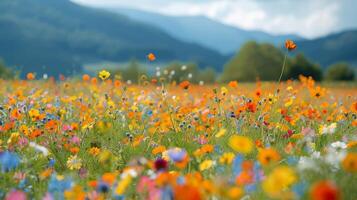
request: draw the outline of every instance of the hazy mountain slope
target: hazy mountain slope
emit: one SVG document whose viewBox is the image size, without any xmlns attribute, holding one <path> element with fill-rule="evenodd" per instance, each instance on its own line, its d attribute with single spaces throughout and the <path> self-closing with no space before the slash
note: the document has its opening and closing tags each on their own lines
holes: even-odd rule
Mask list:
<svg viewBox="0 0 357 200">
<path fill-rule="evenodd" d="M 141 21 L 151 25 L 154 25 L 166 31 L 173 36 L 187 42 L 194 42 L 218 51 L 224 54 L 232 54 L 244 44 L 251 40 L 262 42 L 267 42 L 275 44 L 281 44 L 288 38 L 296 40 L 302 40 L 301 37 L 294 35 L 287 35 L 275 36 L 259 31 L 249 31 L 223 24 L 202 16 L 167 16 L 149 12 L 138 10 L 119 8 L 111 8 L 110 11 L 125 15 L 135 20 Z"/>
<path fill-rule="evenodd" d="M 81 70 L 81 63 L 94 62 L 103 60 L 114 61 L 123 61 L 134 57 L 145 60 L 145 55 L 150 52 L 156 53 L 161 61 L 179 60 L 194 61 L 204 65 L 211 65 L 219 68 L 226 59 L 215 51 L 193 44 L 183 42 L 172 37 L 165 32 L 153 26 L 132 20 L 124 16 L 117 15 L 109 12 L 80 6 L 67 0 L 0 0 L 0 56 L 10 65 L 17 65 L 25 71 L 48 72 L 52 74 L 65 73 L 70 73 Z"/>
<path fill-rule="evenodd" d="M 357 48 L 356 50 L 357 42 L 357 30 L 352 30 L 350 31 L 346 31 L 329 35 L 325 37 L 319 38 L 312 40 L 298 41 L 298 50 L 303 52 L 309 58 L 319 63 L 324 67 L 326 67 L 331 64 L 342 61 L 352 63 L 356 68 L 357 64 Z"/>
</svg>

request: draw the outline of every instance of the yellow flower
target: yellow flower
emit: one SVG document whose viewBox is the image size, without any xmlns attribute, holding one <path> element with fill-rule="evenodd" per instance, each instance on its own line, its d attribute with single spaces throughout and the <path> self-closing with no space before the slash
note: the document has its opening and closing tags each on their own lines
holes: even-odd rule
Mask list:
<svg viewBox="0 0 357 200">
<path fill-rule="evenodd" d="M 101 151 L 99 155 L 99 158 L 98 159 L 101 164 L 104 164 L 110 162 L 110 161 L 112 157 L 112 153 L 108 150 L 103 150 L 105 151 Z"/>
<path fill-rule="evenodd" d="M 127 175 L 129 176 L 126 176 L 119 182 L 117 187 L 116 188 L 115 192 L 117 195 L 121 195 L 124 194 L 125 191 L 127 187 L 128 187 L 132 180 L 131 176 Z"/>
<path fill-rule="evenodd" d="M 78 185 L 71 188 L 73 189 L 70 190 L 66 190 L 64 193 L 65 200 L 66 199 L 72 200 L 77 199 L 75 200 L 85 199 L 85 197 L 86 195 L 81 186 Z"/>
<path fill-rule="evenodd" d="M 227 152 L 229 153 L 225 153 L 220 157 L 219 162 L 222 164 L 231 164 L 235 156 L 235 154 L 231 152 Z"/>
<path fill-rule="evenodd" d="M 250 138 L 243 136 L 233 135 L 229 140 L 229 146 L 234 150 L 238 152 L 243 154 L 247 154 L 251 152 L 252 151 L 254 146 L 252 141 Z"/>
<path fill-rule="evenodd" d="M 82 165 L 82 161 L 81 159 L 76 156 L 78 155 L 72 155 L 68 158 L 67 163 L 67 167 L 71 170 L 78 170 L 80 169 Z"/>
<path fill-rule="evenodd" d="M 297 177 L 295 171 L 289 167 L 287 166 L 281 166 L 276 168 L 266 177 L 267 178 L 263 181 L 262 186 L 263 190 L 271 197 L 274 198 L 278 198 L 284 194 L 289 188 L 289 187 L 297 181 Z"/>
<path fill-rule="evenodd" d="M 17 132 L 13 132 L 15 133 L 12 133 L 7 142 L 7 144 L 14 144 L 18 141 L 20 134 Z"/>
<path fill-rule="evenodd" d="M 223 129 L 219 130 L 219 132 L 214 136 L 217 138 L 221 137 L 221 136 L 225 135 L 226 131 L 226 129 Z"/>
<path fill-rule="evenodd" d="M 88 151 L 91 155 L 96 156 L 100 153 L 100 148 L 96 147 L 93 147 L 88 150 Z"/>
<path fill-rule="evenodd" d="M 31 110 L 28 112 L 30 117 L 31 117 L 33 121 L 40 116 L 40 114 L 39 110 L 35 109 L 31 108 L 33 109 L 29 109 Z"/>
<path fill-rule="evenodd" d="M 110 77 L 110 73 L 108 72 L 109 71 L 103 70 L 99 72 L 99 78 L 103 80 L 103 81 L 109 78 Z"/>
<path fill-rule="evenodd" d="M 202 162 L 199 167 L 200 171 L 203 171 L 211 168 L 215 163 L 214 161 L 210 160 L 206 160 Z"/>
<path fill-rule="evenodd" d="M 221 89 L 221 93 L 224 97 L 228 92 L 228 89 L 226 87 L 222 87 Z"/>
</svg>

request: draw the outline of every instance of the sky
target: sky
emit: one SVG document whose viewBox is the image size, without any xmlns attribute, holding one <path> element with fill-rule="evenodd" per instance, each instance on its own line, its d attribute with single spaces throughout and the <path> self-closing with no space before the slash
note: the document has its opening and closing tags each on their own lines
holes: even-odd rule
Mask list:
<svg viewBox="0 0 357 200">
<path fill-rule="evenodd" d="M 106 8 L 107 7 L 113 8 L 118 7 L 130 8 L 154 12 L 162 14 L 180 16 L 203 15 L 220 22 L 226 24 L 249 30 L 261 30 L 273 34 L 296 34 L 308 38 L 314 38 L 323 36 L 338 31 L 357 28 L 357 0 L 71 0 L 84 5 Z"/>
</svg>

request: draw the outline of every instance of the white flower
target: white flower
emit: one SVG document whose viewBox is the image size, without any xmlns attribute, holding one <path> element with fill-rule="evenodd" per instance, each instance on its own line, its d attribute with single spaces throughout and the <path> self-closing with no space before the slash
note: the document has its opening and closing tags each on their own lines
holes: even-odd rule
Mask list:
<svg viewBox="0 0 357 200">
<path fill-rule="evenodd" d="M 132 81 L 131 80 L 127 80 L 127 84 L 130 84 L 128 85 L 132 84 Z"/>
<path fill-rule="evenodd" d="M 303 156 L 302 158 L 301 156 L 298 162 L 298 166 L 297 164 L 298 169 L 302 171 L 305 170 L 313 169 L 317 169 L 315 162 L 313 159 L 306 157 Z"/>
<path fill-rule="evenodd" d="M 320 133 L 323 134 L 333 134 L 335 132 L 337 125 L 336 123 L 333 123 L 327 126 L 328 125 L 325 125 L 321 126 L 320 129 Z"/>
<path fill-rule="evenodd" d="M 204 81 L 199 81 L 199 85 L 202 86 L 204 85 Z"/>
<path fill-rule="evenodd" d="M 181 68 L 182 71 L 185 71 L 187 68 L 186 64 L 185 66 L 184 64 Z"/>
<path fill-rule="evenodd" d="M 193 73 L 189 73 L 188 76 L 189 79 L 191 79 L 193 75 L 191 74 Z"/>
<path fill-rule="evenodd" d="M 171 76 L 172 74 L 172 77 L 175 73 L 175 71 L 173 69 L 170 73 Z"/>
<path fill-rule="evenodd" d="M 329 164 L 333 167 L 334 170 L 337 170 L 339 167 L 340 162 L 344 159 L 347 153 L 346 150 L 342 149 L 336 149 L 332 147 L 329 147 L 327 150 L 327 154 L 325 156 L 325 162 Z"/>
<path fill-rule="evenodd" d="M 321 156 L 320 152 L 318 151 L 314 151 L 311 156 L 311 157 L 315 159 L 319 159 Z"/>
<path fill-rule="evenodd" d="M 339 141 L 332 143 L 331 146 L 336 149 L 346 149 L 347 148 L 347 144 L 343 142 Z"/>
<path fill-rule="evenodd" d="M 161 72 L 159 71 L 157 71 L 156 74 L 157 77 L 161 76 Z"/>
<path fill-rule="evenodd" d="M 167 75 L 168 74 L 168 70 L 164 70 L 164 75 Z"/>
<path fill-rule="evenodd" d="M 44 156 L 48 156 L 49 154 L 49 152 L 47 148 L 43 146 L 39 145 L 34 142 L 30 142 L 29 145 L 31 147 L 32 147 L 37 151 L 41 152 Z"/>
<path fill-rule="evenodd" d="M 43 79 L 46 79 L 44 80 L 48 79 L 48 76 L 45 72 L 45 74 L 43 74 Z"/>
</svg>

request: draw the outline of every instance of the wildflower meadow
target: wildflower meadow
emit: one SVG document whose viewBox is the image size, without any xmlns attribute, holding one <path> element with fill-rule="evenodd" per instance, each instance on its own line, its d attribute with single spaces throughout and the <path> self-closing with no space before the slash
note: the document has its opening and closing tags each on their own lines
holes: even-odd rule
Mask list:
<svg viewBox="0 0 357 200">
<path fill-rule="evenodd" d="M 140 76 L 137 84 L 131 84 L 113 76 L 110 72 L 102 70 L 96 76 L 84 74 L 81 78 L 62 78 L 58 80 L 36 77 L 35 73 L 28 73 L 26 80 L 0 80 L 0 199 L 20 200 L 25 199 L 148 199 L 178 200 L 223 199 L 305 199 L 322 200 L 357 199 L 357 87 L 352 84 L 327 84 L 315 82 L 311 77 L 300 76 L 299 80 L 281 82 L 267 82 L 243 83 L 235 81 L 224 84 L 193 84 L 188 80 L 173 83 L 168 76 L 173 73 L 163 74 L 158 77 Z M 154 62 L 160 55 L 148 54 L 148 62 Z M 297 47 L 292 42 L 287 44 L 287 52 Z"/>
</svg>

